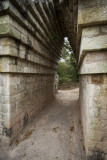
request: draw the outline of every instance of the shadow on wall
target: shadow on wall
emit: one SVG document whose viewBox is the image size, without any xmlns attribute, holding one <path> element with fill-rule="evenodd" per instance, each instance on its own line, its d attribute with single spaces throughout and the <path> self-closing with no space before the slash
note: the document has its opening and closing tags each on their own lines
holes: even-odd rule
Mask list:
<svg viewBox="0 0 107 160">
<path fill-rule="evenodd" d="M 93 154 L 86 159 L 88 160 L 105 160 L 105 154 L 98 152 L 93 152 Z"/>
</svg>

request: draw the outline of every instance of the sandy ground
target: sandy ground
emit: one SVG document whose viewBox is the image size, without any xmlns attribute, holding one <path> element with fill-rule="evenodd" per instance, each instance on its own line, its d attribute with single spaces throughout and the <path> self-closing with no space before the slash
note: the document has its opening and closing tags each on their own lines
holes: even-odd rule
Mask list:
<svg viewBox="0 0 107 160">
<path fill-rule="evenodd" d="M 55 99 L 47 108 L 42 111 L 34 121 L 33 123 L 28 126 L 24 132 L 11 148 L 11 149 L 10 153 L 11 157 L 10 159 L 17 160 L 85 160 L 85 153 L 84 149 L 82 131 L 80 117 L 80 111 L 78 103 L 79 95 L 79 89 L 75 89 L 73 90 L 61 91 L 57 94 Z M 9 158 L 6 158 L 6 160 L 9 160 Z"/>
</svg>

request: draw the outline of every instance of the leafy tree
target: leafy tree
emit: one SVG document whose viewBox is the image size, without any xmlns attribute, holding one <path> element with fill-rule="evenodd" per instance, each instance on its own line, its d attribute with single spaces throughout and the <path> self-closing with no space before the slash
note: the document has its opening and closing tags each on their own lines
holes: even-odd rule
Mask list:
<svg viewBox="0 0 107 160">
<path fill-rule="evenodd" d="M 67 84 L 69 86 L 71 82 L 78 82 L 78 72 L 77 63 L 73 52 L 69 42 L 67 38 L 65 38 L 64 43 L 64 45 L 62 49 L 62 57 L 59 63 L 58 69 L 59 79 L 59 83 L 62 84 Z"/>
</svg>

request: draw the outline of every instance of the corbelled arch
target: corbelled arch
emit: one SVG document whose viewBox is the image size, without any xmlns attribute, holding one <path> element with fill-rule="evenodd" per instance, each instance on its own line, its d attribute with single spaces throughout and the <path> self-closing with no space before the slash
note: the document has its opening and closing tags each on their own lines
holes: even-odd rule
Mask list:
<svg viewBox="0 0 107 160">
<path fill-rule="evenodd" d="M 55 75 L 61 54 L 61 50 L 63 43 L 64 36 L 68 37 L 76 58 L 78 61 L 78 66 L 80 77 L 80 96 L 81 114 L 87 159 L 103 160 L 107 160 L 107 85 L 107 0 L 89 0 L 91 1 L 83 0 L 35 0 L 34 2 L 30 0 L 1 0 L 0 3 L 0 135 L 2 141 L 9 140 L 9 142 L 13 141 L 28 123 L 33 120 L 36 115 L 54 98 L 55 89 L 54 84 Z"/>
</svg>

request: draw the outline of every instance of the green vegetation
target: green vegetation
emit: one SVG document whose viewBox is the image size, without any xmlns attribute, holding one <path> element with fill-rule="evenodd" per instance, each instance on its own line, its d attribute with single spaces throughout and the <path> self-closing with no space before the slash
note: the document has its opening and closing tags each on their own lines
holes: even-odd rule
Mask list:
<svg viewBox="0 0 107 160">
<path fill-rule="evenodd" d="M 59 35 L 56 33 L 54 34 L 53 35 L 53 40 L 58 40 L 59 39 Z"/>
<path fill-rule="evenodd" d="M 62 57 L 59 63 L 58 70 L 59 80 L 59 84 L 62 85 L 67 85 L 65 86 L 70 87 L 70 84 L 73 82 L 78 82 L 79 80 L 78 72 L 77 63 L 73 52 L 69 42 L 67 38 L 65 38 L 64 43 L 64 45 L 62 49 Z"/>
</svg>

